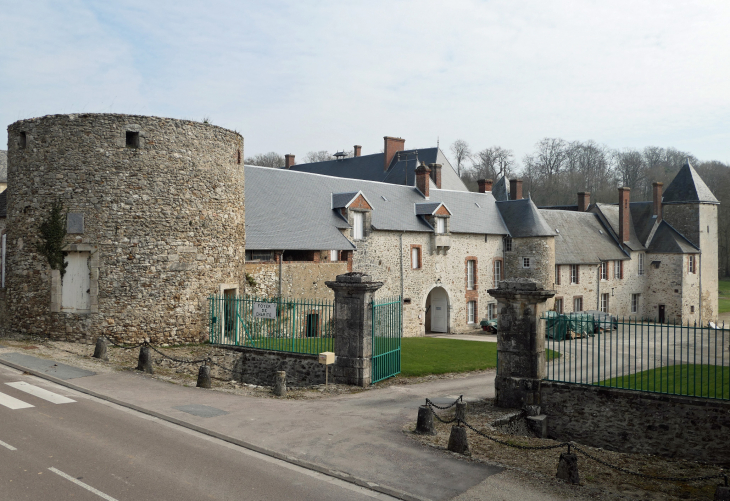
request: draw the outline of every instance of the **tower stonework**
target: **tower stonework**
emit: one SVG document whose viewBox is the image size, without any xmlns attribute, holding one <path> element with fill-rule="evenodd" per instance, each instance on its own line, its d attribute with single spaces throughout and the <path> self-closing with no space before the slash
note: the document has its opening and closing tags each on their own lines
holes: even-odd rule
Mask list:
<svg viewBox="0 0 730 501">
<path fill-rule="evenodd" d="M 50 115 L 16 122 L 8 127 L 8 217 L 6 277 L 7 331 L 87 342 L 102 334 L 121 342 L 138 342 L 147 338 L 156 343 L 200 342 L 207 339 L 207 297 L 227 289 L 243 289 L 245 244 L 243 139 L 238 133 L 207 124 L 183 120 L 115 114 Z M 62 255 L 68 265 L 65 274 L 53 269 L 38 247 L 42 241 L 39 225 L 48 220 L 53 204 L 60 204 L 68 219 Z"/>
</svg>

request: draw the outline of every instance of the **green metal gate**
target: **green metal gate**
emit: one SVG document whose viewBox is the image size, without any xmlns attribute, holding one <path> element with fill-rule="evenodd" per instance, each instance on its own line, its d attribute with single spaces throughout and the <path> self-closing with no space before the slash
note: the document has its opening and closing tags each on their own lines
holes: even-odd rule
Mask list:
<svg viewBox="0 0 730 501">
<path fill-rule="evenodd" d="M 401 319 L 402 305 L 400 297 L 382 299 L 380 303 L 373 301 L 372 306 L 372 348 L 371 381 L 373 383 L 395 376 L 401 372 L 401 349 L 402 327 Z"/>
</svg>

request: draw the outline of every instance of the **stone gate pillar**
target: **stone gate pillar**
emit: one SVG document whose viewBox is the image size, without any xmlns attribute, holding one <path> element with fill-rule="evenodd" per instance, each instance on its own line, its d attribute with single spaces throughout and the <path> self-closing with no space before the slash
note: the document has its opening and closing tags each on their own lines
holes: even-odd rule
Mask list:
<svg viewBox="0 0 730 501">
<path fill-rule="evenodd" d="M 334 316 L 335 348 L 336 361 L 333 370 L 334 382 L 340 384 L 347 384 L 365 387 L 371 384 L 372 334 L 372 304 L 374 292 L 383 286 L 383 282 L 373 282 L 371 276 L 358 272 L 352 272 L 336 276 L 336 281 L 328 281 L 324 283 L 335 292 Z"/>
<path fill-rule="evenodd" d="M 497 289 L 491 289 L 487 292 L 498 300 L 498 361 L 497 376 L 495 380 L 496 402 L 500 407 L 521 408 L 527 405 L 540 405 L 540 382 L 545 375 L 546 360 L 545 349 L 545 324 L 539 320 L 545 313 L 547 300 L 555 295 L 555 291 L 545 290 L 535 280 L 519 278 L 499 282 Z"/>
</svg>

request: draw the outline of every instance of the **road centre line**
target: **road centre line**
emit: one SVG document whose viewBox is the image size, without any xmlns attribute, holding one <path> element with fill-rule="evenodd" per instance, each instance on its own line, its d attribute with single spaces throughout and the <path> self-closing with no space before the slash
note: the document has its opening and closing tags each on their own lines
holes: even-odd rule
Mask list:
<svg viewBox="0 0 730 501">
<path fill-rule="evenodd" d="M 71 476 L 53 467 L 50 467 L 49 470 L 66 479 L 87 490 L 108 501 L 119 501 L 114 498 L 110 496 Z"/>
<path fill-rule="evenodd" d="M 72 403 L 76 401 L 66 397 L 52 392 L 20 380 L 19 382 L 4 383 L 7 385 L 24 392 L 55 404 Z"/>
<path fill-rule="evenodd" d="M 13 410 L 21 409 L 34 407 L 34 406 L 4 393 L 0 393 L 0 405 L 7 407 Z"/>
<path fill-rule="evenodd" d="M 0 441 L 0 446 L 4 447 L 12 451 L 18 450 L 16 448 L 2 441 Z"/>
</svg>

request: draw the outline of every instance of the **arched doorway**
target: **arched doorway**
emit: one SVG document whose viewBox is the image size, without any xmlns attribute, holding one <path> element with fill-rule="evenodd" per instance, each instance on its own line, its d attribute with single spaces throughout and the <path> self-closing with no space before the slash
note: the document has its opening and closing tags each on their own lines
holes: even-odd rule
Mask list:
<svg viewBox="0 0 730 501">
<path fill-rule="evenodd" d="M 426 332 L 448 332 L 449 322 L 449 299 L 447 291 L 440 287 L 436 287 L 429 292 L 426 302 L 425 328 Z"/>
</svg>

